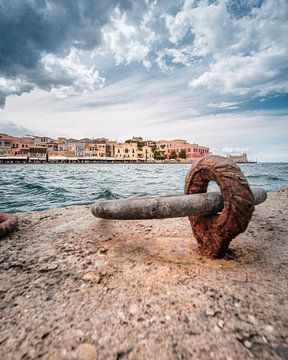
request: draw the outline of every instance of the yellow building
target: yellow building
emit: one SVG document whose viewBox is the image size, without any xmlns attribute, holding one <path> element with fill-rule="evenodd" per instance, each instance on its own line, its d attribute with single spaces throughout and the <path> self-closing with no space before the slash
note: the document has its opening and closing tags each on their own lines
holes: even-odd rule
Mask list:
<svg viewBox="0 0 288 360">
<path fill-rule="evenodd" d="M 138 144 L 136 143 L 125 143 L 123 144 L 116 144 L 115 147 L 115 158 L 117 159 L 137 161 L 138 160 L 149 161 L 153 161 L 154 157 L 153 156 L 153 152 L 151 148 L 147 146 L 143 146 L 142 148 L 138 148 Z"/>
<path fill-rule="evenodd" d="M 178 145 L 185 145 L 187 144 L 187 140 L 179 139 L 176 139 L 172 140 L 158 140 L 156 143 L 156 149 L 163 155 L 168 156 L 169 154 L 168 148 L 174 147 Z"/>
<path fill-rule="evenodd" d="M 115 147 L 115 153 L 114 157 L 117 159 L 137 160 L 138 156 L 138 148 L 137 143 L 126 143 L 122 144 L 116 144 Z"/>
<path fill-rule="evenodd" d="M 154 154 L 152 148 L 148 146 L 143 146 L 143 148 L 141 152 L 140 153 L 142 152 L 142 157 L 144 161 L 154 161 Z"/>
<path fill-rule="evenodd" d="M 104 143 L 97 143 L 89 144 L 91 145 L 85 147 L 84 151 L 85 155 L 103 158 L 106 157 L 114 157 L 115 148 L 116 142 L 114 141 L 108 141 L 108 140 Z"/>
<path fill-rule="evenodd" d="M 84 148 L 84 152 L 86 156 L 101 157 L 106 157 L 106 144 L 92 144 Z"/>
</svg>

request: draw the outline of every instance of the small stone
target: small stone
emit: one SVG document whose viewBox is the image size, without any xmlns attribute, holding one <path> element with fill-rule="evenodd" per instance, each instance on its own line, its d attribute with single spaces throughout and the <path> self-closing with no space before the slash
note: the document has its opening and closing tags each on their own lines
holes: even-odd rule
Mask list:
<svg viewBox="0 0 288 360">
<path fill-rule="evenodd" d="M 259 324 L 258 323 L 257 320 L 254 316 L 250 315 L 248 315 L 248 317 L 249 321 L 255 325 Z"/>
<path fill-rule="evenodd" d="M 39 269 L 40 272 L 47 272 L 56 270 L 58 267 L 58 265 L 56 264 L 49 264 L 45 266 L 44 266 Z"/>
<path fill-rule="evenodd" d="M 132 304 L 129 309 L 129 311 L 131 315 L 135 315 L 138 311 L 138 307 L 137 304 Z"/>
<path fill-rule="evenodd" d="M 89 282 L 91 282 L 100 283 L 101 279 L 101 275 L 97 272 L 87 272 L 82 278 L 82 280 Z"/>
<path fill-rule="evenodd" d="M 213 317 L 216 313 L 213 309 L 209 308 L 211 309 L 207 309 L 206 312 L 206 316 L 212 316 Z"/>
<path fill-rule="evenodd" d="M 274 331 L 274 327 L 271 325 L 266 325 L 264 329 L 265 329 L 265 331 L 269 333 L 273 333 Z"/>
<path fill-rule="evenodd" d="M 244 338 L 243 334 L 239 332 L 237 332 L 235 333 L 235 337 L 238 341 L 242 342 Z"/>
<path fill-rule="evenodd" d="M 246 348 L 250 349 L 252 347 L 252 343 L 249 341 L 247 340 L 246 339 L 243 343 Z"/>
<path fill-rule="evenodd" d="M 222 329 L 224 326 L 225 322 L 221 319 L 219 320 L 218 320 L 217 324 L 220 329 Z"/>
<path fill-rule="evenodd" d="M 97 358 L 96 348 L 92 345 L 88 343 L 84 343 L 78 346 L 76 353 L 77 355 L 77 360 L 96 360 Z"/>
</svg>

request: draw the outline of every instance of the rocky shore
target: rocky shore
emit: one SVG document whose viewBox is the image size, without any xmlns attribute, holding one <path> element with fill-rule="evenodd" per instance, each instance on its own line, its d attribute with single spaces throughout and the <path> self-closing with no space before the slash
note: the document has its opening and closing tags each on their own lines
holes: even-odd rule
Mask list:
<svg viewBox="0 0 288 360">
<path fill-rule="evenodd" d="M 19 214 L 19 230 L 0 241 L 0 359 L 90 360 L 95 359 L 228 359 L 288 359 L 288 293 L 287 288 L 288 242 L 288 186 L 269 194 L 267 201 L 257 207 L 247 231 L 232 242 L 230 257 L 223 260 L 205 260 L 198 255 L 187 218 L 144 221 L 106 221 L 94 218 L 89 207 L 81 206 Z"/>
</svg>

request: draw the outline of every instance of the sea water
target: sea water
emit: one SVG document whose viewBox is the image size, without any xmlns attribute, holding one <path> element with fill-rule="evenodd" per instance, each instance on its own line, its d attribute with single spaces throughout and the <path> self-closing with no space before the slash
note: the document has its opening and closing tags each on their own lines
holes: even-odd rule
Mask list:
<svg viewBox="0 0 288 360">
<path fill-rule="evenodd" d="M 116 199 L 132 197 L 140 197 L 150 195 L 161 195 L 183 193 L 185 175 L 192 165 L 186 164 L 2 164 L 0 168 L 0 212 L 6 212 L 10 213 L 22 211 L 32 211 L 73 205 L 90 204 L 99 199 Z M 267 191 L 271 191 L 283 185 L 288 185 L 288 163 L 258 163 L 240 165 L 251 186 L 261 186 Z"/>
</svg>

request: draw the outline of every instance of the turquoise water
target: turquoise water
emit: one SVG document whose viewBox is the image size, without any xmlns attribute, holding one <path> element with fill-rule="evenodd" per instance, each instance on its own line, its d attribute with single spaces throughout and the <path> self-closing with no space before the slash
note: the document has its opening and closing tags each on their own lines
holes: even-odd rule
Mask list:
<svg viewBox="0 0 288 360">
<path fill-rule="evenodd" d="M 68 164 L 5 164 L 0 166 L 0 212 L 12 212 L 42 210 L 55 207 L 84 204 L 90 204 L 99 199 L 113 199 L 151 195 L 180 193 L 183 191 L 184 179 L 187 172 L 191 165 L 187 164 Z M 253 186 L 260 186 L 268 191 L 272 191 L 282 185 L 288 185 L 288 163 L 259 163 L 257 164 L 246 164 L 240 165 L 249 182 Z"/>
</svg>

